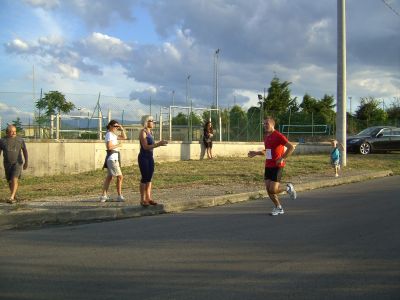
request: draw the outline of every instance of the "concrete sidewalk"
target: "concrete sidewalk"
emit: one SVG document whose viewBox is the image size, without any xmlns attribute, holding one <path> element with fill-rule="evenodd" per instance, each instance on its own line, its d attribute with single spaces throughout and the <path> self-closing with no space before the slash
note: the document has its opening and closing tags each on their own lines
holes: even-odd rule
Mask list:
<svg viewBox="0 0 400 300">
<path fill-rule="evenodd" d="M 183 193 L 177 193 L 174 189 L 163 195 L 165 200 L 159 202 L 159 205 L 143 208 L 137 203 L 132 203 L 132 201 L 120 202 L 113 202 L 99 203 L 98 197 L 81 199 L 77 198 L 63 199 L 47 199 L 44 201 L 28 201 L 12 205 L 4 203 L 0 203 L 0 230 L 35 227 L 50 224 L 68 224 L 115 220 L 120 219 L 169 213 L 179 212 L 204 207 L 208 207 L 251 200 L 266 197 L 266 190 L 240 193 L 229 193 L 221 187 L 220 192 L 212 196 L 196 197 L 192 197 L 191 194 L 199 191 L 199 187 L 183 188 Z M 336 178 L 329 176 L 304 176 L 293 182 L 298 193 L 303 191 L 344 184 L 393 175 L 391 170 L 377 172 L 353 171 L 346 170 L 340 177 Z M 301 194 L 297 196 L 301 202 Z M 210 187 L 202 187 L 207 190 Z"/>
</svg>

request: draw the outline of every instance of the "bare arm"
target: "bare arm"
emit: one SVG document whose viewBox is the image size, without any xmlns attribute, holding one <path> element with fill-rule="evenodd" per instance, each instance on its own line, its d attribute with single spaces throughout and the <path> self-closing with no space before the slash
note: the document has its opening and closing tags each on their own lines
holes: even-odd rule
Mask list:
<svg viewBox="0 0 400 300">
<path fill-rule="evenodd" d="M 260 150 L 262 151 L 249 151 L 248 153 L 248 157 L 251 158 L 255 156 L 264 156 L 265 154 L 265 150 Z"/>
<path fill-rule="evenodd" d="M 147 143 L 146 134 L 145 130 L 141 130 L 140 134 L 139 136 L 142 147 L 146 150 L 150 150 L 160 146 L 166 146 L 168 143 L 168 141 L 162 140 L 158 142 L 151 145 L 150 145 Z"/>
<path fill-rule="evenodd" d="M 286 151 L 283 154 L 281 158 L 276 161 L 277 164 L 283 163 L 281 162 L 284 160 L 292 154 L 295 149 L 295 147 L 292 143 L 288 142 L 284 145 L 286 147 Z"/>
<path fill-rule="evenodd" d="M 27 169 L 28 165 L 28 152 L 25 146 L 23 149 L 22 147 L 22 150 L 24 158 L 24 163 L 23 168 L 24 170 Z M 1 153 L 1 149 L 0 151 Z"/>
<path fill-rule="evenodd" d="M 127 138 L 127 136 L 125 130 L 121 125 L 120 127 L 121 135 L 118 135 L 118 140 L 126 140 Z"/>
</svg>

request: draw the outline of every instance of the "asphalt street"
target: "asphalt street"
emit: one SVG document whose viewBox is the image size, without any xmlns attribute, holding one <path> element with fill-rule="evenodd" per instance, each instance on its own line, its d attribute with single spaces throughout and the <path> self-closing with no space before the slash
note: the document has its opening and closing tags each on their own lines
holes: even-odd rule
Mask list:
<svg viewBox="0 0 400 300">
<path fill-rule="evenodd" d="M 33 230 L 13 230 L 0 232 L 0 299 L 400 299 L 400 176 L 395 176 L 328 188 L 299 193 L 297 200 L 292 201 L 286 196 L 282 196 L 285 211 L 285 215 L 273 217 L 268 215 L 272 205 L 267 199 L 209 208 L 199 209 L 177 214 L 169 214 L 107 222 L 70 226 L 55 226 Z"/>
</svg>

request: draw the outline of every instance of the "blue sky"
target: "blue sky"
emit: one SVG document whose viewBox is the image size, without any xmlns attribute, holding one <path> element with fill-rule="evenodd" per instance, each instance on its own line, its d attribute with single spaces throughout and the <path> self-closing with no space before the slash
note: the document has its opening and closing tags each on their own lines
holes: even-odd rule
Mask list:
<svg viewBox="0 0 400 300">
<path fill-rule="evenodd" d="M 196 107 L 207 107 L 214 103 L 213 88 L 214 53 L 219 47 L 219 104 L 223 107 L 233 106 L 234 101 L 246 108 L 257 104 L 257 95 L 267 88 L 274 75 L 291 82 L 292 95 L 301 99 L 305 93 L 320 99 L 326 94 L 336 96 L 336 1 L 330 0 L 229 0 L 168 0 L 97 0 L 0 0 L 0 62 L 2 66 L 0 74 L 0 114 L 3 123 L 18 116 L 25 122 L 33 118 L 34 100 L 39 97 L 41 88 L 44 92 L 59 90 L 85 112 L 92 112 L 100 92 L 102 107 L 117 116 L 123 111 L 126 119 L 137 120 L 149 111 L 149 99 L 152 98 L 153 112 L 171 104 L 173 89 L 177 105 L 186 105 L 186 77 L 190 74 L 190 97 Z M 352 97 L 352 112 L 358 107 L 360 98 L 370 96 L 380 99 L 387 106 L 400 97 L 400 15 L 400 0 L 347 0 L 347 95 Z"/>
</svg>

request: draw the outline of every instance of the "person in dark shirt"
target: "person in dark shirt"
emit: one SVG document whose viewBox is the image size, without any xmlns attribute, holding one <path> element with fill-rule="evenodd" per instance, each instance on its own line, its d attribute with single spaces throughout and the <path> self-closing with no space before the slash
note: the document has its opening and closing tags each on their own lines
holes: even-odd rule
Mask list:
<svg viewBox="0 0 400 300">
<path fill-rule="evenodd" d="M 6 129 L 6 137 L 0 140 L 0 156 L 3 151 L 3 163 L 5 172 L 5 176 L 7 181 L 9 185 L 10 192 L 10 196 L 6 202 L 12 204 L 16 202 L 15 198 L 18 187 L 19 181 L 20 176 L 21 178 L 22 169 L 27 169 L 28 165 L 28 154 L 26 146 L 24 140 L 20 137 L 16 135 L 16 127 L 13 125 L 8 125 Z M 22 160 L 22 153 L 24 158 Z"/>
<path fill-rule="evenodd" d="M 212 143 L 213 133 L 213 129 L 211 121 L 207 121 L 204 126 L 203 133 L 203 143 L 205 147 L 207 153 L 207 157 L 210 159 L 214 158 L 213 157 L 212 152 Z"/>
<path fill-rule="evenodd" d="M 139 132 L 140 150 L 138 157 L 138 163 L 141 175 L 140 186 L 140 194 L 141 198 L 140 203 L 143 207 L 147 207 L 150 205 L 157 205 L 157 202 L 153 200 L 151 195 L 152 189 L 152 179 L 154 172 L 154 163 L 153 152 L 154 148 L 162 146 L 166 146 L 168 142 L 164 140 L 155 143 L 152 130 L 154 127 L 155 122 L 152 116 L 148 115 L 142 116 L 143 129 Z"/>
</svg>

